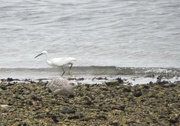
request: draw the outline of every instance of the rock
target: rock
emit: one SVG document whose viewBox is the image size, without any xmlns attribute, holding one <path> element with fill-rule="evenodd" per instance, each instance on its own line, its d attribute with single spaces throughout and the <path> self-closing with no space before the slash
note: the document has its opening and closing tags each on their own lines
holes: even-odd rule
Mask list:
<svg viewBox="0 0 180 126">
<path fill-rule="evenodd" d="M 112 80 L 108 82 L 106 82 L 107 87 L 108 86 L 116 86 L 120 84 L 118 80 Z"/>
<path fill-rule="evenodd" d="M 157 81 L 161 81 L 161 80 L 163 77 L 164 76 L 160 75 L 157 77 Z"/>
<path fill-rule="evenodd" d="M 141 86 L 140 84 L 140 89 L 149 89 L 150 87 L 150 86 L 146 84 L 142 84 Z"/>
<path fill-rule="evenodd" d="M 114 109 L 119 110 L 125 111 L 123 110 L 125 110 L 125 106 L 123 105 L 120 105 L 112 107 L 113 111 Z"/>
<path fill-rule="evenodd" d="M 119 106 L 119 110 L 125 111 L 123 110 L 125 110 L 125 106 L 124 105 L 120 105 L 122 106 Z"/>
<path fill-rule="evenodd" d="M 131 92 L 131 87 L 124 87 L 123 90 L 123 92 Z"/>
<path fill-rule="evenodd" d="M 59 122 L 57 118 L 58 117 L 54 115 L 51 117 L 54 122 L 57 123 Z"/>
<path fill-rule="evenodd" d="M 7 78 L 7 81 L 13 81 L 15 79 L 11 78 Z"/>
<path fill-rule="evenodd" d="M 80 119 L 84 118 L 84 115 L 81 113 L 74 115 L 67 118 L 71 120 L 72 119 Z"/>
<path fill-rule="evenodd" d="M 59 111 L 59 112 L 63 114 L 74 114 L 75 112 L 76 111 L 71 109 L 65 108 Z"/>
<path fill-rule="evenodd" d="M 107 120 L 109 118 L 105 116 L 107 115 L 97 115 L 96 119 L 97 118 L 101 120 Z"/>
<path fill-rule="evenodd" d="M 7 86 L 1 86 L 2 91 L 3 90 L 7 90 Z"/>
<path fill-rule="evenodd" d="M 119 83 L 122 84 L 124 81 L 120 78 L 116 78 L 116 81 L 117 79 Z"/>
<path fill-rule="evenodd" d="M 85 96 L 83 100 L 84 100 L 86 105 L 91 105 L 93 103 L 90 97 L 86 96 Z"/>
<path fill-rule="evenodd" d="M 157 84 L 162 85 L 169 83 L 168 81 L 159 81 L 161 82 L 157 82 Z"/>
<path fill-rule="evenodd" d="M 116 120 L 112 122 L 111 121 L 110 125 L 115 126 L 120 126 L 120 122 Z"/>
<path fill-rule="evenodd" d="M 142 94 L 142 92 L 140 91 L 136 91 L 132 94 L 136 97 L 140 97 Z"/>
<path fill-rule="evenodd" d="M 9 107 L 9 105 L 0 105 L 0 107 L 5 109 Z"/>
<path fill-rule="evenodd" d="M 156 76 L 153 74 L 148 74 L 144 76 L 146 77 L 144 78 L 154 78 Z"/>
<path fill-rule="evenodd" d="M 6 113 L 8 111 L 9 107 L 9 105 L 0 105 L 0 109 L 1 113 L 5 113 L 4 112 Z"/>
<path fill-rule="evenodd" d="M 74 94 L 73 90 L 76 84 L 75 81 L 73 84 L 75 83 L 75 85 L 70 84 L 73 83 L 68 80 L 61 77 L 57 77 L 59 78 L 55 78 L 45 86 L 48 87 L 54 94 L 58 95 L 56 94 L 65 95 L 71 95 L 69 94 L 73 95 Z"/>
<path fill-rule="evenodd" d="M 167 88 L 172 86 L 173 88 L 174 85 L 170 83 L 169 83 L 165 82 L 167 83 L 161 84 L 162 87 L 166 87 Z"/>
</svg>

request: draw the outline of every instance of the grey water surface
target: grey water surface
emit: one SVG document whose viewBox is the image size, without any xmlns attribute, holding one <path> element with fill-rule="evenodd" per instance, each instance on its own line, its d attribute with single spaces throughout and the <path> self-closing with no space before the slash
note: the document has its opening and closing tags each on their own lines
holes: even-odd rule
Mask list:
<svg viewBox="0 0 180 126">
<path fill-rule="evenodd" d="M 36 59 L 33 58 L 42 51 L 46 49 L 49 53 L 49 58 L 71 56 L 77 59 L 75 66 L 105 66 L 128 67 L 171 67 L 180 68 L 180 0 L 82 0 L 7 0 L 0 0 L 0 68 L 44 68 L 49 67 L 45 62 L 45 57 L 39 57 Z"/>
</svg>

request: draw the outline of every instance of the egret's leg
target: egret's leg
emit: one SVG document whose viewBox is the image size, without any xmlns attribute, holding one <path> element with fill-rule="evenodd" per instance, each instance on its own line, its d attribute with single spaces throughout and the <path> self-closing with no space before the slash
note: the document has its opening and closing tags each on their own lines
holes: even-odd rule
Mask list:
<svg viewBox="0 0 180 126">
<path fill-rule="evenodd" d="M 65 73 L 65 71 L 63 67 L 62 68 L 63 72 L 61 76 L 63 76 Z"/>
<path fill-rule="evenodd" d="M 74 63 L 69 64 L 71 65 L 69 70 L 72 68 L 73 64 Z"/>
<path fill-rule="evenodd" d="M 72 77 L 72 73 L 71 75 L 70 71 L 73 65 L 73 63 L 70 63 L 69 73 Z"/>
</svg>

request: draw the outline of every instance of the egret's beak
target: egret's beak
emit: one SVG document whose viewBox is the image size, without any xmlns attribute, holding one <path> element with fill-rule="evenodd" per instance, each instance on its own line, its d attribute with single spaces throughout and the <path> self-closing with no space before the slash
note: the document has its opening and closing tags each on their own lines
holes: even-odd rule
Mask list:
<svg viewBox="0 0 180 126">
<path fill-rule="evenodd" d="M 34 57 L 36 58 L 42 55 L 42 53 L 41 53 L 38 55 Z"/>
</svg>

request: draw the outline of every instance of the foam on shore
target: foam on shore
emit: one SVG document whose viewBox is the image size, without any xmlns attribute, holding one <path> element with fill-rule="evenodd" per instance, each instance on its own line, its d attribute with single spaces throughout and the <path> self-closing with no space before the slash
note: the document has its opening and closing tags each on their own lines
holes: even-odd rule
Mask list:
<svg viewBox="0 0 180 126">
<path fill-rule="evenodd" d="M 73 67 L 71 71 L 73 75 L 73 77 L 68 74 L 65 74 L 64 78 L 76 78 L 77 81 L 78 79 L 80 83 L 97 84 L 102 84 L 107 81 L 110 81 L 116 78 L 122 78 L 126 83 L 137 84 L 147 83 L 152 82 L 156 82 L 158 76 L 162 76 L 162 80 L 169 81 L 169 82 L 180 81 L 180 68 L 158 68 L 160 67 L 154 68 L 126 67 L 105 66 L 93 66 L 85 67 L 79 66 L 81 67 L 75 66 L 77 67 Z M 39 80 L 39 79 L 43 80 L 47 80 L 51 79 L 55 77 L 61 76 L 61 72 L 62 72 L 61 68 L 1 68 L 0 71 L 0 77 L 1 79 L 12 78 L 16 78 L 20 80 L 30 79 L 31 80 Z M 68 67 L 64 69 L 68 70 Z M 84 78 L 82 79 L 79 78 Z"/>
</svg>

